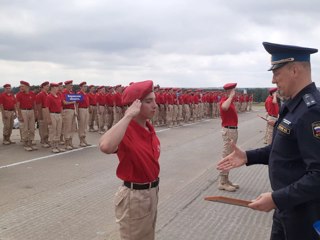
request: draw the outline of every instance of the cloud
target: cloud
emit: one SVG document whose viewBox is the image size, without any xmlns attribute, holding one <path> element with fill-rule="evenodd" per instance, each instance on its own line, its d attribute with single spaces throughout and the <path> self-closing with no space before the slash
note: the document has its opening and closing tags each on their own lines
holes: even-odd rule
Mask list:
<svg viewBox="0 0 320 240">
<path fill-rule="evenodd" d="M 240 1 L 204 0 L 168 0 L 158 1 L 140 0 L 136 1 L 126 0 L 78 0 L 68 1 L 2 0 L 0 12 L 0 53 L 1 66 L 0 81 L 12 81 L 17 84 L 20 79 L 25 79 L 38 84 L 44 79 L 60 81 L 67 79 L 84 80 L 97 85 L 127 84 L 132 81 L 153 79 L 162 86 L 195 87 L 218 87 L 229 81 L 238 81 L 240 87 L 258 87 L 271 86 L 271 74 L 265 71 L 269 65 L 269 57 L 260 44 L 264 41 L 269 41 L 317 47 L 320 39 L 319 18 L 319 5 L 316 0 L 312 0 L 305 3 L 295 0 L 261 2 L 252 0 Z M 313 69 L 314 79 L 319 79 L 320 69 L 314 64 Z M 320 59 L 316 54 L 312 59 L 316 64 Z"/>
</svg>

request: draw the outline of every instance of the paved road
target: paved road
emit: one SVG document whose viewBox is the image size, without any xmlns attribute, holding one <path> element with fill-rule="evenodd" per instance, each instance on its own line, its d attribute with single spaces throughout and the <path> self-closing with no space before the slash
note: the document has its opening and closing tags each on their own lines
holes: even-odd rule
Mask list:
<svg viewBox="0 0 320 240">
<path fill-rule="evenodd" d="M 113 155 L 106 155 L 99 152 L 96 146 L 80 149 L 62 154 L 52 155 L 48 149 L 40 149 L 34 152 L 28 153 L 23 150 L 21 143 L 8 146 L 0 145 L 0 240 L 114 240 L 119 239 L 116 225 L 114 221 L 113 201 L 114 194 L 121 183 L 115 176 L 115 171 L 118 159 Z M 157 128 L 158 133 L 161 143 L 161 175 L 159 211 L 157 226 L 157 240 L 192 240 L 223 239 L 244 240 L 261 240 L 268 239 L 271 225 L 271 213 L 263 213 L 240 207 L 204 201 L 203 197 L 211 195 L 223 195 L 252 200 L 261 193 L 270 190 L 266 166 L 245 167 L 231 171 L 231 179 L 240 184 L 241 189 L 235 193 L 220 192 L 216 189 L 218 172 L 215 168 L 215 163 L 220 159 L 222 143 L 220 129 L 220 120 L 215 119 L 171 129 Z M 254 148 L 262 146 L 265 122 L 257 117 L 257 113 L 263 114 L 261 108 L 256 108 L 254 112 L 239 114 L 239 146 L 244 149 Z M 89 141 L 97 146 L 99 137 L 98 133 L 89 133 Z M 14 130 L 14 138 L 18 141 L 18 130 Z"/>
</svg>

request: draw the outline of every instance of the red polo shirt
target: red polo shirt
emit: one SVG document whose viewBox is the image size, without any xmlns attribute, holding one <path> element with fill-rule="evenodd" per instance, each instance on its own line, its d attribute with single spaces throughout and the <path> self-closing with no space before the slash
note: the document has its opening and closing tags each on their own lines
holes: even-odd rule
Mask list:
<svg viewBox="0 0 320 240">
<path fill-rule="evenodd" d="M 96 95 L 95 93 L 89 93 L 87 94 L 89 99 L 89 104 L 93 106 L 96 106 L 97 102 Z"/>
<path fill-rule="evenodd" d="M 120 107 L 122 107 L 122 94 L 118 92 L 116 93 L 111 97 L 113 97 L 113 101 L 115 105 L 115 106 Z"/>
<path fill-rule="evenodd" d="M 58 113 L 60 113 L 62 110 L 62 102 L 61 97 L 57 95 L 57 96 L 52 95 L 54 94 L 49 94 L 47 97 L 46 102 L 46 106 L 49 110 L 49 112 Z"/>
<path fill-rule="evenodd" d="M 156 134 L 152 125 L 147 121 L 147 126 L 149 131 L 144 128 L 138 124 L 135 120 L 132 120 L 129 125 L 123 138 L 118 147 L 117 153 L 119 160 L 119 164 L 117 170 L 117 177 L 125 181 L 140 183 L 145 183 L 154 181 L 158 178 L 160 170 L 159 162 L 160 150 L 160 142 Z"/>
<path fill-rule="evenodd" d="M 4 110 L 14 110 L 15 108 L 16 100 L 13 94 L 12 93 L 6 94 L 8 93 L 2 93 L 0 96 L 1 101 L 0 102 L 3 106 Z"/>
<path fill-rule="evenodd" d="M 272 116 L 277 117 L 279 113 L 279 108 L 278 103 L 275 104 L 271 101 L 273 101 L 273 96 L 268 96 L 265 102 L 265 108 L 269 115 Z"/>
<path fill-rule="evenodd" d="M 88 108 L 89 106 L 89 99 L 86 93 L 82 92 L 83 91 L 78 91 L 77 94 L 79 94 L 83 96 L 83 97 L 82 101 L 78 102 L 78 107 L 81 108 Z"/>
<path fill-rule="evenodd" d="M 221 100 L 219 105 L 221 118 L 223 127 L 228 126 L 238 126 L 238 119 L 237 112 L 233 103 L 233 101 L 230 105 L 228 110 L 226 111 L 225 112 L 222 108 L 222 104 L 229 98 L 224 96 Z"/>
<path fill-rule="evenodd" d="M 32 91 L 27 92 L 29 93 L 21 92 L 17 93 L 16 98 L 18 103 L 19 102 L 20 104 L 20 109 L 24 110 L 25 109 L 33 109 L 35 104 L 36 96 Z"/>
<path fill-rule="evenodd" d="M 96 96 L 96 100 L 100 107 L 101 106 L 105 106 L 106 104 L 106 94 L 102 93 L 97 93 Z"/>
<path fill-rule="evenodd" d="M 36 102 L 37 104 L 41 104 L 42 107 L 45 107 L 46 98 L 48 95 L 49 94 L 44 91 L 42 91 L 36 95 Z"/>
</svg>

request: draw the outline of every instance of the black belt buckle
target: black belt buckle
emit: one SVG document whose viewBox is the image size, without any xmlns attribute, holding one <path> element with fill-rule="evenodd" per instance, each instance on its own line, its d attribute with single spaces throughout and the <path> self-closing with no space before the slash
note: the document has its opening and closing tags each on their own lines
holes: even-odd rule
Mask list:
<svg viewBox="0 0 320 240">
<path fill-rule="evenodd" d="M 123 185 L 131 189 L 138 190 L 144 190 L 157 187 L 159 184 L 159 177 L 157 180 L 149 183 L 143 184 L 134 183 L 130 182 L 124 181 Z"/>
</svg>

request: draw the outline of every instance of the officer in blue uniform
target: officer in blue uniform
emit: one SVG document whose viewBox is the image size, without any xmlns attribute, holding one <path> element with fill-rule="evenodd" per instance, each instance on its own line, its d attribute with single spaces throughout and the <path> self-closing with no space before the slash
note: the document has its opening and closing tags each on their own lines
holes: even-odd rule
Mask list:
<svg viewBox="0 0 320 240">
<path fill-rule="evenodd" d="M 310 54 L 317 53 L 317 49 L 263 42 L 263 45 L 267 52 L 271 54 L 272 58 L 271 62 L 273 75 L 272 83 L 276 84 L 280 94 L 288 100 L 281 108 L 279 118 L 275 124 L 272 144 L 263 148 L 244 152 L 234 145 L 234 152 L 220 161 L 217 166 L 218 170 L 227 170 L 244 165 L 263 164 L 269 165 L 269 176 L 273 192 L 263 193 L 248 206 L 253 209 L 267 212 L 275 209 L 271 234 L 271 240 L 311 240 L 320 239 L 312 225 L 320 218 L 320 94 L 311 78 Z"/>
</svg>

